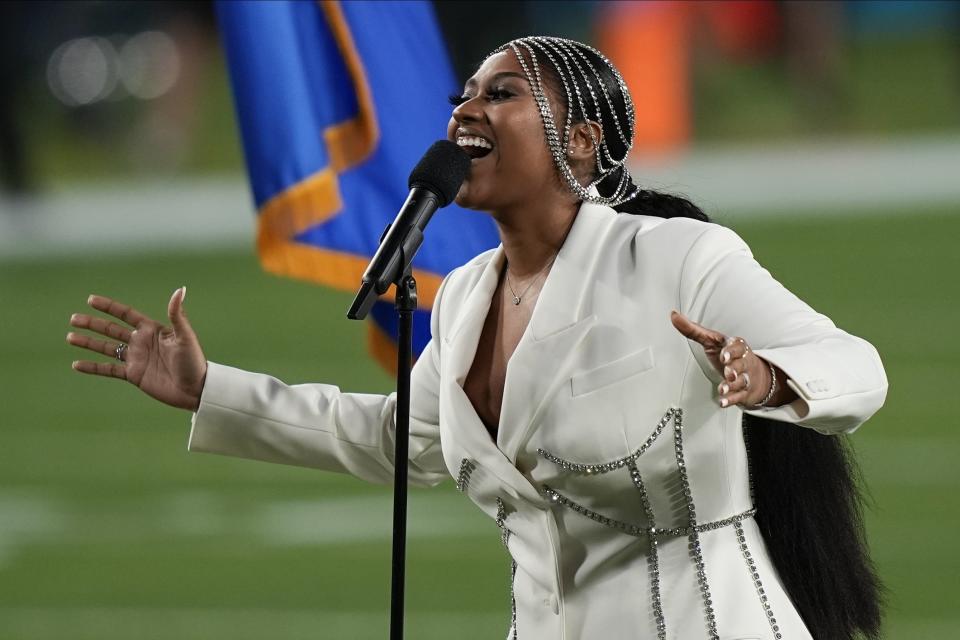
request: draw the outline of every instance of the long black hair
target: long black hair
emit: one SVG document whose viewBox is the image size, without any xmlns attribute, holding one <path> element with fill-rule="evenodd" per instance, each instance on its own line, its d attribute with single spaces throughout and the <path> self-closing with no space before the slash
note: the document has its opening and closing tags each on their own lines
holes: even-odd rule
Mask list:
<svg viewBox="0 0 960 640">
<path fill-rule="evenodd" d="M 822 640 L 851 640 L 857 638 L 879 638 L 882 616 L 883 589 L 870 557 L 863 525 L 861 479 L 854 459 L 844 436 L 824 435 L 809 428 L 744 414 L 743 427 L 752 477 L 757 523 L 783 585 L 813 637 Z M 628 150 L 616 128 L 629 122 L 630 108 L 612 64 L 595 50 L 572 42 L 596 73 L 575 73 L 556 67 L 540 49 L 526 49 L 534 56 L 554 96 L 564 96 L 574 122 L 596 119 L 593 114 L 599 114 L 603 137 L 612 158 L 625 158 Z M 687 198 L 639 188 L 635 197 L 613 207 L 617 212 L 670 218 L 683 217 L 709 222 L 709 216 Z M 596 185 L 601 196 L 610 196 L 619 184 L 624 166 Z M 578 100 L 566 95 L 564 81 L 577 84 L 588 111 L 586 119 Z M 605 93 L 610 100 L 594 98 Z"/>
</svg>

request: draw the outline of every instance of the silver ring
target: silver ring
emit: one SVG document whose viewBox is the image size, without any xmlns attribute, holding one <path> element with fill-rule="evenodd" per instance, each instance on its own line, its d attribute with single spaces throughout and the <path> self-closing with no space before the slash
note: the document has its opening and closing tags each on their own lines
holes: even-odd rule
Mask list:
<svg viewBox="0 0 960 640">
<path fill-rule="evenodd" d="M 116 359 L 120 361 L 124 361 L 123 357 L 127 349 L 127 345 L 123 343 L 119 343 L 115 350 L 115 355 Z"/>
</svg>

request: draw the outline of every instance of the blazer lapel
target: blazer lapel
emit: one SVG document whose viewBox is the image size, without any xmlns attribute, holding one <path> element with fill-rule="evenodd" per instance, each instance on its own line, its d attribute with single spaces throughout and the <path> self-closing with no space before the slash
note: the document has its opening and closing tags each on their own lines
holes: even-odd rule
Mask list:
<svg viewBox="0 0 960 640">
<path fill-rule="evenodd" d="M 489 309 L 493 295 L 497 287 L 504 260 L 504 251 L 501 244 L 496 250 L 468 294 L 466 300 L 458 311 L 451 332 L 444 339 L 446 353 L 445 357 L 449 359 L 447 372 L 454 376 L 456 383 L 462 387 L 474 360 L 479 340 Z"/>
<path fill-rule="evenodd" d="M 479 464 L 495 474 L 516 495 L 542 502 L 542 497 L 515 466 L 517 453 L 538 425 L 540 410 L 569 375 L 578 358 L 578 346 L 597 319 L 588 313 L 588 296 L 598 247 L 616 217 L 606 208 L 583 204 L 543 286 L 529 324 L 508 364 L 497 442 L 493 441 L 462 388 L 473 362 L 481 333 L 504 263 L 503 246 L 495 251 L 458 310 L 450 333 L 444 339 L 444 403 L 448 411 L 446 428 L 452 429 L 449 435 Z"/>
<path fill-rule="evenodd" d="M 502 488 L 515 497 L 522 497 L 533 503 L 542 503 L 543 499 L 536 490 L 505 456 L 492 439 L 463 389 L 463 385 L 475 357 L 479 339 L 504 262 L 504 253 L 501 245 L 494 253 L 458 310 L 449 335 L 444 338 L 444 354 L 441 360 L 445 373 L 441 377 L 444 387 L 441 397 L 441 410 L 445 415 L 441 424 L 441 437 L 453 442 L 478 466 L 497 477 Z"/>
<path fill-rule="evenodd" d="M 596 321 L 596 317 L 589 314 L 589 296 L 595 263 L 599 256 L 597 249 L 617 216 L 608 209 L 588 204 L 583 204 L 542 288 L 528 328 L 508 364 L 497 445 L 514 464 L 518 452 L 539 424 L 539 414 L 550 398 L 569 376 L 578 356 L 578 347 Z"/>
</svg>

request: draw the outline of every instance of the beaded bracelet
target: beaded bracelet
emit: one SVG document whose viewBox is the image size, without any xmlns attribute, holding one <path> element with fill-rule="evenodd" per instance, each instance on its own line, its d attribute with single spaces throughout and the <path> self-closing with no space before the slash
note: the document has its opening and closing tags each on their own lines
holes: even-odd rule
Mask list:
<svg viewBox="0 0 960 640">
<path fill-rule="evenodd" d="M 753 406 L 753 408 L 760 408 L 765 407 L 775 394 L 777 389 L 777 380 L 774 366 L 768 362 L 768 365 L 770 369 L 771 379 L 771 383 L 769 391 L 761 401 Z"/>
</svg>

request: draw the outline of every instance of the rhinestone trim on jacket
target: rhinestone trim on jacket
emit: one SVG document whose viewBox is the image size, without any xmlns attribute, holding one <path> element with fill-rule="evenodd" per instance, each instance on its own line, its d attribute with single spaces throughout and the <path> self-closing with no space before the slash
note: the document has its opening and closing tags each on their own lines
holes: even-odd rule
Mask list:
<svg viewBox="0 0 960 640">
<path fill-rule="evenodd" d="M 666 640 L 666 626 L 662 606 L 662 599 L 660 589 L 660 578 L 658 548 L 658 540 L 655 529 L 651 527 L 651 535 L 649 535 L 648 566 L 650 574 L 652 607 L 657 625 L 658 640 Z M 632 481 L 640 493 L 641 505 L 648 522 L 655 522 L 654 514 L 640 472 L 632 460 L 628 465 Z"/>
<path fill-rule="evenodd" d="M 461 462 L 455 485 L 457 490 L 461 492 L 465 492 L 470 480 L 470 477 L 476 467 L 476 463 L 472 460 L 464 458 Z"/>
<path fill-rule="evenodd" d="M 514 585 L 516 576 L 517 564 L 511 555 L 510 589 L 511 609 L 511 637 L 507 640 L 518 640 L 517 629 L 517 611 Z M 501 531 L 501 541 L 505 548 L 509 551 L 508 544 L 511 534 L 510 530 L 505 526 L 506 514 L 506 509 L 502 499 L 498 497 L 496 500 L 497 507 L 497 511 L 495 519 L 496 524 Z"/>
<path fill-rule="evenodd" d="M 740 549 L 745 561 L 767 619 L 776 640 L 782 640 L 783 637 L 762 583 L 751 553 L 747 545 L 745 534 L 741 525 L 737 523 L 735 531 Z M 747 456 L 747 464 L 751 502 L 755 503 L 754 492 L 753 473 L 748 429 L 744 423 L 742 433 Z"/>
<path fill-rule="evenodd" d="M 755 516 L 756 512 L 755 508 L 718 520 L 697 524 L 694 530 L 690 526 L 665 528 L 643 527 L 610 518 L 589 509 L 570 499 L 547 485 L 543 485 L 542 494 L 553 503 L 560 504 L 588 518 L 611 528 L 619 530 L 635 537 L 687 537 L 694 532 L 700 533 L 715 530 L 732 525 Z"/>
<path fill-rule="evenodd" d="M 740 549 L 743 556 L 752 579 L 766 617 L 776 640 L 781 640 L 783 636 L 780 632 L 780 629 L 760 578 L 755 562 L 747 544 L 745 534 L 740 523 L 735 523 L 735 531 Z"/>
<path fill-rule="evenodd" d="M 652 606 L 659 640 L 665 640 L 667 636 L 666 624 L 662 603 L 658 547 L 659 539 L 666 537 L 687 537 L 689 555 L 695 569 L 698 589 L 700 593 L 707 633 L 711 640 L 719 640 L 717 622 L 699 534 L 729 526 L 734 526 L 743 552 L 775 637 L 779 640 L 781 636 L 746 544 L 741 522 L 756 515 L 756 508 L 719 520 L 703 523 L 698 522 L 684 455 L 682 408 L 669 408 L 650 435 L 637 450 L 627 456 L 609 462 L 587 463 L 571 462 L 543 449 L 538 449 L 539 455 L 569 472 L 587 475 L 604 474 L 625 467 L 630 474 L 632 482 L 640 494 L 641 507 L 650 526 L 643 527 L 611 518 L 581 505 L 544 484 L 541 492 L 552 502 L 559 504 L 603 525 L 637 537 L 647 537 L 649 541 L 648 567 L 650 571 Z M 636 462 L 652 445 L 672 420 L 673 426 L 674 454 L 688 525 L 679 527 L 658 528 L 646 488 Z M 752 475 L 749 495 L 753 496 Z"/>
<path fill-rule="evenodd" d="M 631 454 L 613 461 L 590 464 L 591 463 L 576 463 L 568 461 L 541 448 L 537 450 L 540 456 L 568 471 L 590 475 L 607 473 L 625 467 L 628 463 L 636 461 L 653 443 L 659 436 L 670 420 L 682 410 L 676 409 L 670 409 L 663 416 L 651 434 L 639 448 Z"/>
<path fill-rule="evenodd" d="M 697 578 L 706 620 L 708 634 L 711 640 L 719 640 L 715 615 L 711 594 L 697 528 L 696 512 L 686 468 L 683 450 L 682 425 L 682 410 L 678 409 L 674 415 L 674 445 L 676 460 L 689 519 L 689 525 L 692 530 L 688 538 L 688 549 L 695 566 Z"/>
</svg>

